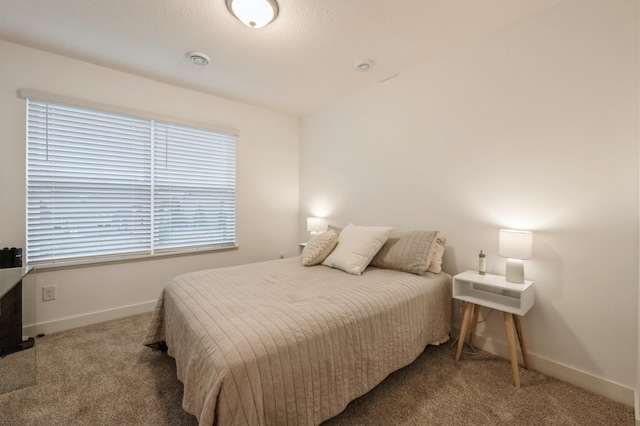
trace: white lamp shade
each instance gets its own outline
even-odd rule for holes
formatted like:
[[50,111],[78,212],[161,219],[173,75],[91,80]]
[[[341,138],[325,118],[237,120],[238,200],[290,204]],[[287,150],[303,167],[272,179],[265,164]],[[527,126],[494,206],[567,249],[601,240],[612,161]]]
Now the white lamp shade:
[[310,232],[319,232],[323,231],[324,226],[323,219],[318,217],[307,217],[307,231]]
[[259,28],[263,27],[275,19],[278,12],[278,7],[275,0],[227,0],[227,6],[232,13],[242,22],[246,25],[252,28]]
[[531,232],[527,231],[507,230],[499,230],[499,255],[507,258],[528,260],[532,258],[532,240],[533,236]]

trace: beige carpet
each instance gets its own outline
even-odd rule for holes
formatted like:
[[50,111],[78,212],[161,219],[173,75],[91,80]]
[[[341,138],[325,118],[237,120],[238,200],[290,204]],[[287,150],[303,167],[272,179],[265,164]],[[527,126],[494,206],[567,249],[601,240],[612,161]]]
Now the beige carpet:
[[[181,409],[182,385],[175,377],[175,362],[165,354],[140,345],[151,314],[144,314],[45,336],[37,341],[37,385],[0,395],[0,425],[196,425],[196,419]],[[507,361],[487,354],[465,355],[460,363],[455,363],[449,344],[438,347],[430,347],[411,365],[393,374],[374,390],[351,403],[343,413],[328,421],[326,425],[535,425],[634,425],[634,409],[537,373],[521,369],[522,390],[512,387],[510,365]]]
[[0,394],[36,384],[36,369],[35,346],[31,348],[10,354],[0,358]]

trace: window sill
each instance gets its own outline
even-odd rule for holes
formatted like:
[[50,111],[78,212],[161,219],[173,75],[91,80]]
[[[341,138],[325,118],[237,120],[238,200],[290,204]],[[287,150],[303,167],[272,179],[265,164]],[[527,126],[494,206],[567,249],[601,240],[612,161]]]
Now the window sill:
[[80,268],[120,263],[126,263],[153,260],[162,258],[187,256],[214,252],[236,250],[240,246],[234,245],[219,247],[205,247],[194,249],[189,249],[182,251],[161,252],[153,254],[126,256],[121,256],[101,257],[89,258],[81,260],[77,259],[66,261],[42,262],[34,262],[28,264],[37,266],[38,271],[45,271]]

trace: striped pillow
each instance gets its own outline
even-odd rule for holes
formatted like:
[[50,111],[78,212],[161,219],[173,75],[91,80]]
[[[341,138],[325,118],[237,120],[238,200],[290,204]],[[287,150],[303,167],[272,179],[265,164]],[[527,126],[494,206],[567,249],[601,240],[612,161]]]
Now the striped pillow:
[[393,232],[373,259],[370,266],[401,271],[421,275],[425,273],[431,264],[433,253],[433,245],[435,244],[438,231],[411,231],[407,232]]

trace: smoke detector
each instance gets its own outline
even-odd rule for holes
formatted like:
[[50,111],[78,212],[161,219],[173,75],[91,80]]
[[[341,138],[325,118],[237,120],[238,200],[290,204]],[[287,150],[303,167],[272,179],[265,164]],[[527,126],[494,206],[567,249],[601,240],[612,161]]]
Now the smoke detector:
[[205,66],[209,64],[210,60],[210,58],[205,53],[193,51],[189,51],[186,55],[190,62],[196,65],[201,66]]
[[357,62],[353,65],[354,69],[359,72],[366,72],[370,70],[373,66],[375,62],[373,60],[369,59],[364,59]]

